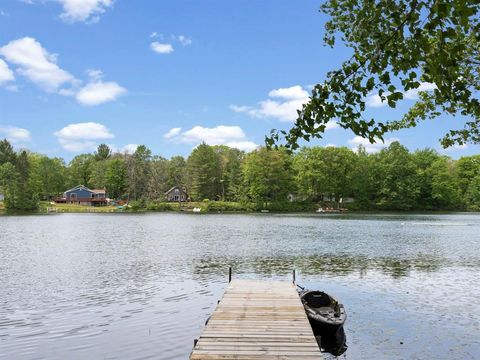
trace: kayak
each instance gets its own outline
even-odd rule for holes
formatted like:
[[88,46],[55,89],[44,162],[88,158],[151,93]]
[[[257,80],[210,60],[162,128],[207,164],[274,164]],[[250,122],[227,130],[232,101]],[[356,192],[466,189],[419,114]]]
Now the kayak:
[[305,290],[299,294],[311,326],[315,336],[321,343],[321,347],[326,351],[337,356],[345,352],[347,348],[346,342],[346,338],[343,326],[346,320],[347,316],[344,306],[331,296],[324,292],[320,291],[315,291]]

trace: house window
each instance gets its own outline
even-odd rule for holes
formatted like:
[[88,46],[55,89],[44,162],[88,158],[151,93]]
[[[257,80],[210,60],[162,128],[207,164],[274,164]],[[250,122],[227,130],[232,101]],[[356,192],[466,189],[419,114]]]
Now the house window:
[[92,199],[96,196],[92,193],[91,196]]
[[174,201],[178,201],[179,200],[179,196],[177,195],[174,196]]
[[70,199],[73,199],[71,200],[76,199],[76,195],[77,194],[73,193],[71,194],[70,195]]

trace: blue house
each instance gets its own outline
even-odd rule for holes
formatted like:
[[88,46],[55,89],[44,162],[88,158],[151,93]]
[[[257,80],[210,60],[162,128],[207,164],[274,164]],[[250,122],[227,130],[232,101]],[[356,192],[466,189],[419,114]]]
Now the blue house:
[[105,189],[90,189],[83,185],[79,185],[75,187],[64,192],[63,197],[55,201],[58,203],[63,203],[83,205],[92,206],[103,206],[107,204],[106,191]]

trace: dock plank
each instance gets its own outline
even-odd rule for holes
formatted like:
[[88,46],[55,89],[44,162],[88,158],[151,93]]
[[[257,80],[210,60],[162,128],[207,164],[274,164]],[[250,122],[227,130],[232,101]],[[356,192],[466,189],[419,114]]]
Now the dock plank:
[[191,354],[190,360],[224,360],[231,359],[242,360],[271,359],[282,360],[301,359],[322,359],[321,354],[299,297],[293,284],[287,282],[273,281],[233,280],[228,286],[222,299],[216,308]]

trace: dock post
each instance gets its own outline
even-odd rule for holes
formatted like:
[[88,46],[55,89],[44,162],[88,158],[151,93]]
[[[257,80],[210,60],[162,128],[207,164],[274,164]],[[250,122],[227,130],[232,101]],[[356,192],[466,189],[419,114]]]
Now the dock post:
[[296,284],[296,271],[297,270],[293,269],[293,284]]
[[232,279],[232,268],[230,265],[229,270],[229,275],[228,282],[230,283]]

